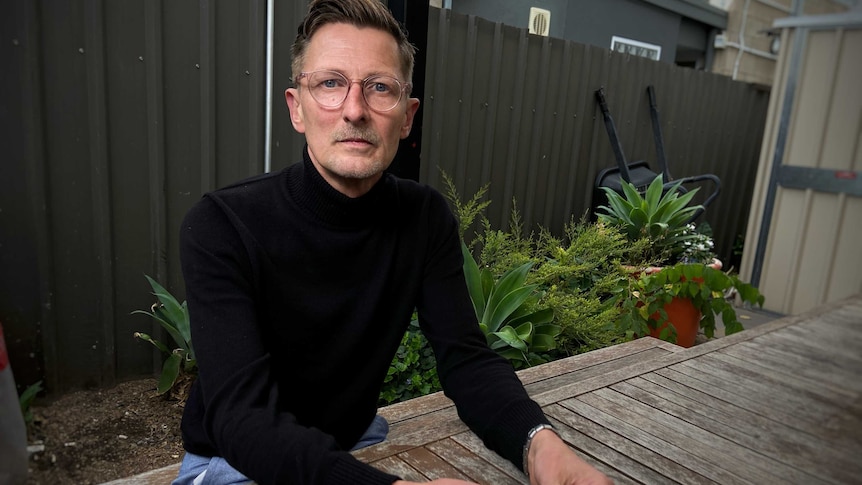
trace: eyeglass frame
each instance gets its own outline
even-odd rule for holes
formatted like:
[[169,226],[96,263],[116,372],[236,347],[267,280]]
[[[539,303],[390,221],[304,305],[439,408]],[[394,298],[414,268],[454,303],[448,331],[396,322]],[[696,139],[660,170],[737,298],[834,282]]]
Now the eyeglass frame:
[[[344,79],[348,82],[348,87],[344,97],[340,102],[334,105],[328,105],[324,104],[315,97],[310,87],[309,92],[312,98],[321,106],[325,108],[336,108],[340,106],[345,102],[354,83],[358,83],[361,88],[362,97],[366,104],[373,110],[377,112],[383,113],[391,111],[396,108],[404,97],[405,93],[412,89],[412,83],[404,82],[392,76],[384,74],[372,74],[361,80],[351,79],[342,73],[331,69],[321,69],[313,71],[301,72],[292,80],[295,86],[300,87],[299,81],[303,78],[310,78],[310,76],[317,73],[326,72],[336,74]],[[399,97],[393,106],[385,110],[381,110],[373,107],[366,97],[364,86],[367,82],[375,78],[380,78],[380,77],[392,79],[400,86]]]

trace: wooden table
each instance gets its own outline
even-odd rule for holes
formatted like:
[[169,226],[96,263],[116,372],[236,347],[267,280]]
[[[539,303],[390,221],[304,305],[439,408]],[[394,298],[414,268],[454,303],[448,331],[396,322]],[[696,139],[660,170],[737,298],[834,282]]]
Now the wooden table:
[[[787,317],[747,331],[686,349],[648,338],[557,361],[518,372],[529,393],[543,408],[569,445],[618,483],[862,483],[862,294],[803,315]],[[523,473],[491,451],[459,420],[451,402],[440,393],[386,407],[380,411],[392,424],[388,441],[356,452],[358,458],[404,478],[419,481],[443,477],[460,478],[488,484],[526,483]]]
[[[744,483],[773,484],[862,483],[862,294],[803,315],[786,317],[740,333],[684,349],[649,337],[519,371],[519,376],[572,448],[619,483]],[[388,441],[356,452],[355,456],[379,468],[415,481],[445,477],[466,479],[485,484],[527,483],[521,471],[486,448],[458,418],[450,400],[439,393],[386,407],[380,412],[392,423]],[[114,485],[168,484],[179,468],[174,465],[110,483]]]

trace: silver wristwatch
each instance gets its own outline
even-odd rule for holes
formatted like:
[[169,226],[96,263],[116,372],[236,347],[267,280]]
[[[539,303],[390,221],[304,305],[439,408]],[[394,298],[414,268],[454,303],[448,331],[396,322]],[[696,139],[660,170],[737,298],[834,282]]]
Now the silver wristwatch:
[[538,432],[548,428],[550,430],[559,437],[560,435],[552,425],[543,423],[536,426],[529,431],[527,437],[526,441],[523,448],[523,471],[528,478],[530,475],[528,467],[528,456],[531,444],[533,439]]

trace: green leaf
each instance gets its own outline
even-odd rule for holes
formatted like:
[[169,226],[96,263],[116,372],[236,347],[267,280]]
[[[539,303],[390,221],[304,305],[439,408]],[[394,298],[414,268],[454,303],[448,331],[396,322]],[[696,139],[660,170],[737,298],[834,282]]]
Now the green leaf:
[[651,182],[646,192],[646,196],[645,197],[648,207],[653,208],[657,207],[661,199],[663,188],[663,179],[661,175],[659,175]]
[[485,309],[485,295],[482,287],[481,274],[475,260],[463,240],[461,246],[463,258],[463,269],[469,294],[473,304],[477,320],[481,320],[483,314]]
[[498,332],[494,332],[494,335],[498,336],[499,338],[510,346],[518,349],[522,351],[527,351],[527,346],[525,342],[523,342],[515,330],[511,327],[507,325],[499,330]]
[[534,328],[534,339],[539,335],[541,335],[549,337],[554,338],[562,333],[562,326],[558,325],[551,324],[535,325]]
[[[490,312],[486,311],[485,315],[489,329],[496,332],[500,327],[513,312],[524,303],[530,295],[535,289],[537,285],[530,285],[524,287],[518,288],[505,295],[497,304],[493,306]],[[492,294],[492,301],[489,305],[493,304],[494,298]]]
[[158,382],[157,389],[158,394],[163,394],[169,390],[176,381],[179,374],[180,368],[183,358],[179,353],[173,353],[165,360],[161,374]]
[[170,350],[161,342],[153,339],[147,334],[140,332],[136,332],[132,335],[136,338],[143,340],[152,344],[161,351],[166,354],[171,354]]
[[552,322],[554,317],[554,312],[552,308],[545,308],[508,321],[510,325],[515,326],[527,321],[531,322],[535,325],[540,325]]
[[547,352],[556,348],[556,342],[554,338],[548,335],[538,334],[534,334],[532,344],[529,349],[534,352]]
[[532,341],[532,336],[534,329],[534,325],[530,322],[526,322],[514,328],[516,333],[520,339],[528,345],[530,345]]

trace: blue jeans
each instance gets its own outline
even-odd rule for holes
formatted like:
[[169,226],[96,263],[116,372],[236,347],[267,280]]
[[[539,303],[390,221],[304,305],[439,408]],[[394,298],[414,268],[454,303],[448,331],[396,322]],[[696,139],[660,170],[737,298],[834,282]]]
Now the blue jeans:
[[[253,483],[250,479],[234,468],[222,457],[205,457],[186,452],[183,459],[177,478],[173,481],[171,485],[236,485]],[[384,441],[388,433],[389,427],[388,422],[381,415],[376,415],[369,427],[351,451],[363,448]]]

